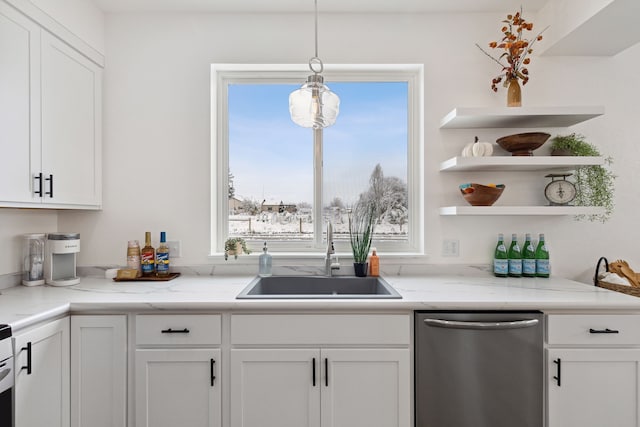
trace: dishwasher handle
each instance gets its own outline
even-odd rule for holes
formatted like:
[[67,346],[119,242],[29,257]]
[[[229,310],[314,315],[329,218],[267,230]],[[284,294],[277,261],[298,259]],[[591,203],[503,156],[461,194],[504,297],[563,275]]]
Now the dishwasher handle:
[[533,319],[509,321],[479,322],[477,321],[461,321],[427,318],[429,319],[424,319],[424,323],[429,326],[435,327],[457,329],[489,330],[496,330],[513,329],[526,328],[535,326],[539,323],[539,319]]

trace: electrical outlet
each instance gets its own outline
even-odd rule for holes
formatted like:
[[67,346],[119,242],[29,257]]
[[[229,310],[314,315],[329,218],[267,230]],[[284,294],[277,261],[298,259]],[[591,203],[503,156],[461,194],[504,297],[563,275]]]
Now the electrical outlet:
[[177,258],[181,257],[181,242],[179,241],[168,241],[166,245],[170,248],[169,249],[170,258]]
[[449,257],[459,257],[459,240],[455,239],[444,239],[442,243],[442,256]]

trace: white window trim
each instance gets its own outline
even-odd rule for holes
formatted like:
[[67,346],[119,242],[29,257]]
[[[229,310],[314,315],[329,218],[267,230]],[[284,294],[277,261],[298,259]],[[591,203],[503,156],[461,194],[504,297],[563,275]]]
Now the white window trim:
[[[409,205],[409,234],[407,243],[376,243],[379,252],[386,255],[415,256],[424,254],[424,221],[425,217],[424,194],[424,132],[423,119],[424,115],[423,64],[325,64],[323,74],[327,82],[336,81],[404,81],[409,83],[408,98],[408,124],[407,177]],[[228,143],[218,143],[218,141],[228,141],[228,129],[227,88],[230,83],[263,83],[265,79],[288,84],[295,82],[303,83],[310,72],[306,64],[211,64],[211,183],[210,202],[211,216],[210,250],[211,256],[218,256],[224,252],[224,243],[228,230],[228,206],[217,196],[228,192]],[[307,258],[311,253],[315,256],[325,248],[315,239],[306,243],[296,242],[295,247],[284,242],[269,242],[270,248],[280,255],[285,256]],[[350,248],[346,245],[337,245],[336,249],[339,253],[350,254]]]

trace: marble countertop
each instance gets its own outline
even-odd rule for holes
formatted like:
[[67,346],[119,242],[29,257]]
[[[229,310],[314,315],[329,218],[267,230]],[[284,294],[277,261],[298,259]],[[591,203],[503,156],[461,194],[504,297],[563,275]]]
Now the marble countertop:
[[458,267],[435,266],[420,274],[384,275],[385,279],[401,294],[402,299],[375,300],[371,299],[301,299],[237,300],[235,296],[248,285],[254,275],[230,276],[194,276],[185,274],[173,280],[164,282],[118,282],[98,277],[82,277],[80,284],[67,287],[38,286],[34,287],[17,286],[0,291],[0,323],[8,323],[15,332],[40,321],[69,313],[97,313],[130,311],[137,312],[153,310],[236,311],[343,311],[479,310],[514,310],[533,309],[547,311],[619,311],[640,312],[640,298],[561,278],[497,278],[481,268],[472,266]]

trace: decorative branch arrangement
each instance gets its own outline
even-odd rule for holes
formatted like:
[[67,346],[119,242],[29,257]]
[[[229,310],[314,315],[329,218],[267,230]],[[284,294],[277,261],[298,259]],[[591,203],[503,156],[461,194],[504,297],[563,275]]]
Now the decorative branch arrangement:
[[528,56],[533,52],[533,47],[536,41],[542,40],[542,34],[548,27],[545,28],[532,39],[528,39],[524,37],[524,32],[533,30],[533,23],[527,21],[522,17],[522,9],[514,15],[508,14],[506,19],[501,22],[505,24],[501,30],[503,36],[500,42],[492,41],[487,45],[492,49],[503,50],[503,53],[497,58],[489,53],[478,44],[475,45],[486,55],[494,61],[501,67],[501,71],[496,77],[492,79],[491,88],[494,92],[498,92],[497,84],[503,81],[503,86],[506,88],[511,80],[522,80],[523,86],[529,81],[529,69],[525,66],[530,64],[531,60]]

